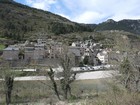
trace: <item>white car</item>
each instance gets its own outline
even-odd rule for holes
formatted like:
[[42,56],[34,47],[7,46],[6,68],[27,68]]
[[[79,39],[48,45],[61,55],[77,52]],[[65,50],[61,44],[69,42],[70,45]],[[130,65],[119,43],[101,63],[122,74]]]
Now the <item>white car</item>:
[[87,70],[89,69],[86,67],[82,67],[82,69],[86,71]]
[[95,70],[101,69],[101,66],[95,66],[93,67],[94,69]]
[[87,66],[88,70],[93,70],[93,68],[92,67],[88,67]]

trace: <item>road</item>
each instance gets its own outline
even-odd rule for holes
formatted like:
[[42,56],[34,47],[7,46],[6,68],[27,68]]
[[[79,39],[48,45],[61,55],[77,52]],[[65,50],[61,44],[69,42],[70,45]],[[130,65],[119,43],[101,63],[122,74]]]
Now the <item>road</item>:
[[[113,70],[108,70],[110,71],[100,71],[88,72],[78,73],[76,76],[76,80],[82,80],[91,79],[95,79],[106,78],[111,77],[116,74],[117,74],[117,72]],[[49,78],[45,76],[26,76],[24,77],[17,77],[16,76],[15,81],[24,81],[39,80],[49,80]],[[55,78],[55,80],[58,80],[58,78]]]

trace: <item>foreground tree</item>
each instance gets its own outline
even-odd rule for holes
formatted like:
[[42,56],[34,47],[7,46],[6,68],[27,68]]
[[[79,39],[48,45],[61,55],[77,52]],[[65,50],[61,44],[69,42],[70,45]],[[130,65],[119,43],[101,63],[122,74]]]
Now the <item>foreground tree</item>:
[[6,100],[6,104],[9,105],[10,102],[11,104],[11,94],[13,89],[14,77],[9,75],[6,75],[5,80],[5,90]]
[[71,91],[71,83],[74,82],[75,78],[76,80],[75,76],[76,78],[76,73],[73,73],[72,69],[71,71],[72,66],[74,66],[73,59],[72,60],[72,56],[69,52],[68,54],[68,49],[64,49],[63,53],[62,51],[62,56],[60,58],[61,65],[63,69],[62,73],[61,77],[62,76],[60,81],[62,89],[64,94],[64,98],[67,99],[69,94],[70,98],[72,96]]
[[53,89],[55,93],[59,100],[61,100],[59,95],[58,88],[57,84],[54,78],[55,78],[54,74],[55,76],[54,72],[55,73],[51,67],[50,66],[50,71],[47,72],[48,75],[52,83],[53,87]]
[[3,79],[3,83],[5,96],[6,105],[9,105],[11,102],[11,96],[13,88],[14,80],[14,75],[15,77],[14,71],[12,71],[8,65],[1,67],[1,71],[0,69],[1,73],[0,77]]
[[[59,76],[56,77],[58,77],[60,81],[60,85],[63,92],[63,96],[65,99],[69,99],[67,98],[72,96],[71,89],[71,83],[74,82],[76,75],[77,74],[73,72],[71,68],[74,66],[73,58],[71,54],[69,53],[67,48],[64,47],[63,49],[63,53],[62,51],[61,54],[59,57],[60,62],[62,69],[62,71],[59,71]],[[58,90],[56,81],[55,80],[55,73],[51,67],[50,70],[48,73],[50,79],[52,83],[54,88],[53,88],[58,98],[59,99],[60,99]]]
[[128,58],[124,58],[124,59],[120,66],[121,82],[124,84],[125,88],[130,89],[131,82],[134,75],[133,74],[132,66],[131,66],[129,61]]
[[137,91],[135,92],[139,91],[140,77],[140,69],[136,64],[135,66],[134,62],[130,62],[128,58],[126,57],[127,58],[123,58],[125,59],[121,62],[119,71],[121,75],[120,77],[122,77],[120,79],[122,84],[126,87],[125,88],[129,90],[130,91]]

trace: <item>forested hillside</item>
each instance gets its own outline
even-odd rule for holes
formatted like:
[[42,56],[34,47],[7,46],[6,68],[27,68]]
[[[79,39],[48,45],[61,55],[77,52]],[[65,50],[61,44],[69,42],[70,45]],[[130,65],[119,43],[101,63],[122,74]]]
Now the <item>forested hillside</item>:
[[79,24],[71,21],[58,15],[56,15],[46,11],[40,10],[23,5],[10,0],[1,0],[0,3],[0,37],[3,37],[17,40],[21,40],[29,38],[33,38],[40,34],[44,33],[45,35],[50,34],[58,35],[61,34],[76,32],[89,31],[93,31],[93,30],[96,25],[93,25]]

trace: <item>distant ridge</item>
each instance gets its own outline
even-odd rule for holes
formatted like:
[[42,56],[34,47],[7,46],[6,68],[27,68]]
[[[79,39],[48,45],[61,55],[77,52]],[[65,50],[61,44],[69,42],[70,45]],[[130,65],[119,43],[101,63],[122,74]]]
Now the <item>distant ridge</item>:
[[121,30],[129,32],[136,34],[140,34],[140,20],[135,20],[125,19],[117,22],[111,19],[110,19],[105,22],[98,24],[96,28],[95,29],[96,31],[111,30]]

